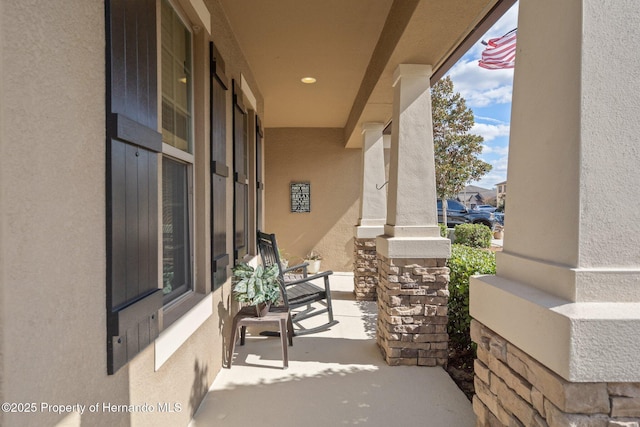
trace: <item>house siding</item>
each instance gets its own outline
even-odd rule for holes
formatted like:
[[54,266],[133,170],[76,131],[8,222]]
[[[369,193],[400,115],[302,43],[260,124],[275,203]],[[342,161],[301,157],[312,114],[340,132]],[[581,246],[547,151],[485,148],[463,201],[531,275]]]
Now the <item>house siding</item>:
[[[360,189],[361,149],[344,149],[344,135],[342,129],[324,128],[266,128],[265,133],[266,148],[265,155],[265,232],[277,234],[279,247],[291,257],[298,261],[313,249],[323,254],[322,270],[331,269],[335,271],[353,271],[354,228],[358,221]],[[311,213],[292,213],[290,209],[290,182],[310,182]]]
[[[223,326],[232,312],[229,281],[212,293],[213,314],[156,371],[154,344],[149,346],[113,375],[107,375],[106,321],[106,163],[105,3],[99,0],[72,0],[37,3],[14,1],[0,3],[0,155],[0,395],[3,401],[37,403],[37,413],[0,413],[0,425],[47,426],[63,422],[73,426],[171,426],[187,424],[222,365],[228,327]],[[194,50],[208,58],[208,40],[220,41],[217,46],[225,60],[227,77],[240,79],[241,73],[251,85],[261,115],[262,97],[224,16],[218,2],[210,1],[213,36],[202,30],[195,35]],[[212,287],[206,248],[210,245],[208,183],[195,188],[196,226],[196,290],[205,293]],[[196,177],[208,177],[208,112],[196,114]],[[227,182],[227,251],[232,249],[232,181]],[[87,405],[86,411],[62,414],[42,409],[41,405]],[[155,412],[108,411],[108,405],[141,405],[146,403],[155,407]],[[227,97],[227,164],[231,164],[231,94]],[[208,80],[208,61],[195,63],[201,79]],[[175,412],[160,412],[157,405],[167,403]],[[196,108],[208,105],[208,101],[195,99]],[[87,407],[98,403],[98,411],[91,412]]]

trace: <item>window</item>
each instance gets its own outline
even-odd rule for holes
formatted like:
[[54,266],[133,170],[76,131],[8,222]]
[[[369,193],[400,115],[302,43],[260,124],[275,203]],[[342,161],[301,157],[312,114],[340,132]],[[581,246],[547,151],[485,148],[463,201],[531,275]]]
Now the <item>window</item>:
[[165,305],[193,289],[192,220],[193,139],[192,108],[192,74],[191,33],[168,1],[163,0],[161,16],[162,112],[162,131],[163,149],[162,172],[162,234],[163,292]]
[[162,33],[161,37],[162,49],[161,53],[162,61],[162,128],[163,142],[189,153],[193,153],[192,144],[191,98],[192,76],[191,43],[191,35],[189,31],[167,0],[163,0],[161,21]]
[[188,166],[182,162],[177,161],[165,156],[162,163],[162,220],[163,242],[163,292],[166,300],[171,300],[191,289],[191,254],[189,222],[190,210],[188,193],[189,183]]

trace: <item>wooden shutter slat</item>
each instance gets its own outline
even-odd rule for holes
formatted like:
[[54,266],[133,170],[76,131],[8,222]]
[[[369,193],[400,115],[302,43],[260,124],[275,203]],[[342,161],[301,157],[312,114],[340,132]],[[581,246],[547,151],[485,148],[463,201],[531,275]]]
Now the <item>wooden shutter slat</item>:
[[141,1],[126,1],[124,6],[125,12],[125,20],[124,24],[125,36],[125,61],[126,67],[125,82],[125,108],[124,113],[138,122],[143,123],[137,99],[139,70],[137,66],[139,35],[137,31],[137,19],[138,6],[144,3]]
[[125,203],[126,239],[126,251],[127,255],[126,264],[126,300],[128,301],[139,295],[139,230],[138,201],[138,159],[136,155],[137,147],[128,145],[126,147],[125,167],[126,185]]
[[162,289],[155,289],[143,295],[136,300],[130,303],[113,314],[111,319],[113,330],[117,335],[124,335],[128,330],[137,328],[138,324],[146,319],[156,315],[158,304],[162,304]]
[[213,43],[210,43],[211,70],[210,101],[211,110],[210,117],[211,139],[210,143],[211,161],[211,257],[212,289],[214,290],[226,282],[228,276],[229,256],[227,252],[226,197],[227,178],[229,177],[229,167],[226,163],[226,113],[228,80],[224,72],[224,61]]
[[[155,183],[155,185],[149,185],[147,189],[148,212],[146,232],[146,236],[142,236],[146,246],[147,258],[146,267],[148,271],[147,289],[152,290],[157,289],[159,280],[158,273],[159,260],[158,255],[159,228],[158,205],[159,196],[157,180],[158,178],[158,170],[157,155],[152,152],[147,152],[147,166],[146,170],[147,174],[146,180],[150,183]],[[159,332],[159,323],[156,322],[154,326],[156,327],[156,333],[155,338]]]
[[229,86],[228,78],[225,73],[225,61],[221,56],[218,50],[212,41],[210,44],[211,70],[212,75],[222,87],[226,91]]
[[256,218],[255,223],[256,230],[261,230],[263,227],[262,221],[263,199],[263,191],[264,186],[262,180],[263,173],[262,170],[263,146],[263,133],[261,121],[258,115],[256,115],[256,139],[255,137],[256,145],[255,149],[256,169]]
[[114,140],[109,144],[111,164],[109,168],[111,175],[110,184],[110,196],[111,210],[107,212],[108,216],[108,227],[107,231],[111,238],[108,254],[110,258],[110,267],[108,271],[107,284],[108,288],[107,297],[107,308],[116,307],[126,301],[126,287],[120,286],[112,286],[113,283],[126,283],[126,177],[125,170],[126,144]]
[[108,121],[110,135],[115,138],[140,146],[152,151],[158,152],[162,152],[162,134],[155,129],[150,128],[122,114],[111,114]]
[[229,168],[224,163],[217,161],[212,161],[211,164],[211,171],[212,173],[222,177],[228,177],[229,175]]
[[248,237],[247,233],[248,223],[248,194],[246,157],[247,133],[247,113],[242,102],[242,95],[238,88],[237,82],[233,79],[232,83],[234,104],[233,113],[233,138],[234,194],[234,257],[236,261],[242,261],[244,257],[248,252]]
[[162,291],[159,287],[158,272],[158,154],[162,147],[161,135],[157,130],[157,75],[156,0],[106,0],[105,5],[106,11],[107,121],[107,367],[108,374],[113,374],[155,339],[159,332],[158,312],[162,306]]
[[157,156],[153,153],[137,148],[135,155],[139,158],[137,173],[138,184],[137,188],[138,196],[138,243],[137,247],[138,253],[138,287],[136,295],[139,295],[153,287],[157,289],[158,284],[152,282],[156,276],[149,270],[150,258],[157,258],[158,254],[149,254],[150,247],[148,243],[157,233],[152,234],[150,228],[151,214],[158,211],[152,207],[152,203],[158,204],[157,199],[152,201],[149,194],[152,180],[149,175],[151,156]]
[[224,254],[214,258],[214,260],[213,261],[215,265],[213,266],[215,271],[218,271],[225,268],[230,265],[229,264],[229,258],[228,254]]
[[244,174],[237,172],[235,172],[234,175],[234,180],[238,183],[246,184],[247,182],[247,176]]
[[125,97],[125,80],[126,76],[124,55],[125,49],[125,32],[124,25],[120,24],[125,21],[125,1],[121,0],[113,0],[105,2],[107,19],[106,26],[106,34],[111,52],[107,52],[107,74],[110,78],[108,90],[111,92],[107,97],[107,103],[108,111],[120,112],[124,111]]
[[[138,2],[136,35],[137,41],[137,53],[136,58],[138,71],[136,85],[136,104],[141,107],[137,111],[140,115],[137,122],[149,125],[149,92],[148,88],[149,70],[149,23],[149,17],[144,15],[148,7],[146,2]],[[151,125],[157,127],[157,122]]]

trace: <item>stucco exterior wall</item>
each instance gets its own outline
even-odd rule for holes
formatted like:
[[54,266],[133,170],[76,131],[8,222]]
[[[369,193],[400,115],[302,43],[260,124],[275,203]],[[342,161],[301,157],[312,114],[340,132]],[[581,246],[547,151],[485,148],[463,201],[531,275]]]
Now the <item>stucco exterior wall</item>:
[[[107,375],[106,321],[105,76],[105,6],[103,0],[67,0],[50,2],[3,1],[0,5],[0,240],[0,399],[4,402],[36,403],[36,414],[0,413],[0,425],[43,426],[62,424],[72,426],[166,426],[186,425],[222,364],[232,306],[229,283],[215,291],[210,301],[212,314],[157,370],[153,343],[114,375]],[[213,38],[227,63],[227,76],[239,80],[242,72],[257,99],[258,111],[262,113],[262,97],[224,16],[216,0],[207,1],[211,14]],[[208,186],[195,186],[197,290],[210,290],[208,251],[209,215]],[[147,403],[156,409],[150,413],[105,410],[104,405],[141,405]],[[208,128],[196,130],[196,156],[208,154]],[[41,405],[87,405],[85,412],[57,413]],[[227,164],[232,164],[231,92],[228,96]],[[228,179],[228,236],[232,236],[232,179]],[[208,52],[208,33],[196,34],[196,52]],[[208,162],[195,161],[197,180],[207,177]],[[159,412],[158,403],[168,403],[173,413]],[[196,114],[196,122],[207,123],[208,111],[204,116]],[[208,106],[208,98],[195,100],[196,106]],[[208,71],[208,61],[195,65]],[[228,249],[232,254],[232,238],[227,237]],[[88,407],[98,403],[98,411],[90,412]]]
[[[78,1],[40,3],[36,14],[28,2],[3,2],[0,27],[2,31],[1,148],[0,164],[1,210],[0,248],[2,303],[3,400],[14,402],[76,403],[90,399],[121,401],[128,399],[127,374],[106,378],[105,247],[105,106],[104,9],[103,1]],[[62,416],[40,413],[37,418],[27,415],[4,414],[3,425],[51,425]]]
[[[318,128],[268,128],[265,132],[265,231],[277,235],[279,247],[293,259],[299,261],[311,250],[316,250],[323,255],[322,270],[331,269],[335,271],[353,271],[353,228],[357,224],[359,207],[361,150],[344,149],[344,135],[342,129]],[[290,209],[290,182],[310,182],[311,200],[311,213],[292,213]]]
[[[635,94],[640,88],[635,75],[639,60],[618,43],[615,35],[624,32],[631,41],[640,39],[640,31],[625,24],[637,14],[637,4],[632,1],[619,2],[605,14],[597,10],[601,2],[566,1],[554,9],[524,5],[520,18],[518,45],[523,49],[515,75],[511,140],[518,142],[510,147],[509,170],[523,169],[529,164],[539,165],[535,179],[509,181],[508,227],[517,229],[521,239],[508,239],[505,245],[523,257],[540,258],[556,263],[587,268],[614,267],[635,268],[638,256],[633,249],[640,233],[640,224],[629,220],[629,214],[640,210],[640,200],[633,196],[637,154],[636,141],[640,124],[627,118],[637,116],[640,110]],[[526,51],[543,50],[549,62],[555,64],[553,73],[533,55]],[[620,244],[620,250],[610,251],[598,242],[612,240]],[[560,27],[563,33],[540,38],[534,34],[547,34]],[[546,203],[526,203],[533,196]],[[624,209],[612,208],[622,202]],[[563,95],[550,98],[549,93]]]
[[[503,251],[497,254],[497,275],[472,278],[470,288],[470,315],[569,382],[640,382],[640,370],[638,334],[640,327],[640,271],[637,242],[640,237],[640,228],[634,214],[640,207],[635,186],[640,159],[636,136],[640,130],[640,123],[627,118],[637,116],[640,106],[637,102],[640,86],[634,76],[640,57],[617,42],[614,34],[624,33],[629,41],[640,41],[640,12],[633,1],[627,0],[611,3],[575,0],[563,2],[542,0],[520,3],[518,27],[518,63],[515,70],[510,143],[506,228],[518,231],[505,236]],[[532,195],[539,202],[535,206],[528,203]],[[554,63],[552,73],[543,63]]]

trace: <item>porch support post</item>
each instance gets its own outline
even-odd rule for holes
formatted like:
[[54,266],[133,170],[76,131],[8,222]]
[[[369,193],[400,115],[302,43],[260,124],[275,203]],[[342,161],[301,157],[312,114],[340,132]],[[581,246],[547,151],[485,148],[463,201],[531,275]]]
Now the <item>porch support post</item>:
[[362,148],[360,213],[358,223],[355,228],[354,245],[354,293],[357,301],[370,300],[375,300],[378,281],[378,274],[375,237],[383,234],[386,215],[386,204],[387,200],[385,184],[386,179],[385,173],[383,137],[384,124],[380,123],[363,123],[363,144]]
[[437,221],[435,174],[431,105],[429,81],[433,68],[429,65],[401,64],[396,70],[394,76],[394,98],[387,214],[385,234],[377,238],[378,265],[379,271],[377,341],[387,363],[391,365],[446,365],[448,341],[447,328],[447,312],[449,272],[445,265],[446,260],[450,255],[450,241],[441,237]]
[[640,51],[627,48],[640,42],[640,10],[634,1],[605,2],[594,0],[520,2],[517,59],[514,82],[506,209],[506,234],[503,252],[497,256],[497,275],[471,279],[472,336],[478,344],[474,405],[479,425],[510,424],[515,417],[524,425],[639,425],[640,419],[640,225],[639,149],[640,83],[637,77]]

